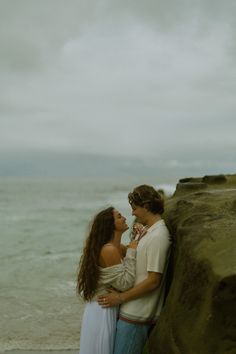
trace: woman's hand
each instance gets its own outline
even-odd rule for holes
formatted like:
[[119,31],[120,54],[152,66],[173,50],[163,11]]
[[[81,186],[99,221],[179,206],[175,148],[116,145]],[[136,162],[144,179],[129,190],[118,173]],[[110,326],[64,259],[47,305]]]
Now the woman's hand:
[[127,246],[127,248],[130,248],[137,249],[138,243],[138,241],[136,240],[134,240],[130,242]]
[[140,223],[136,223],[133,225],[132,232],[132,240],[140,240],[147,232],[147,228]]

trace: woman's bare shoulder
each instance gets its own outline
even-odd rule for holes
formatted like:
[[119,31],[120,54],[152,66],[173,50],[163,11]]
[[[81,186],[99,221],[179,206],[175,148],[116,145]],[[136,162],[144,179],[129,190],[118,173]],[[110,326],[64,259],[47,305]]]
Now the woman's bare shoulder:
[[100,265],[103,267],[114,266],[112,265],[120,264],[121,262],[121,255],[117,247],[112,244],[105,244],[102,248],[100,254]]

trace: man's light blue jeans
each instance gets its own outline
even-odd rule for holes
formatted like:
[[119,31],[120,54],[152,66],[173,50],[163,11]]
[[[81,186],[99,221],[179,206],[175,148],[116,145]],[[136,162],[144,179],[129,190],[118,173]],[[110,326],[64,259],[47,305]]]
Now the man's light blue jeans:
[[142,352],[148,337],[148,332],[151,326],[150,325],[129,323],[122,320],[118,320],[117,324],[117,328],[115,340],[114,350],[114,354],[142,354]]

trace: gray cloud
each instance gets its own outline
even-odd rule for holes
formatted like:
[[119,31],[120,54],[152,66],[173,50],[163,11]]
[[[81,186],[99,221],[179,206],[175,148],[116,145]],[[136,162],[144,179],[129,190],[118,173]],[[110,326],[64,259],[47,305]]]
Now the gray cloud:
[[1,47],[0,66],[1,81],[0,116],[0,151],[41,150],[128,156],[155,157],[172,166],[191,164],[197,166],[205,161],[212,161],[217,168],[223,159],[229,161],[230,168],[235,168],[235,162],[231,152],[236,149],[235,133],[235,77],[236,73],[235,58],[235,1],[229,1],[170,1],[109,1],[23,0],[2,1],[0,4],[0,43]]

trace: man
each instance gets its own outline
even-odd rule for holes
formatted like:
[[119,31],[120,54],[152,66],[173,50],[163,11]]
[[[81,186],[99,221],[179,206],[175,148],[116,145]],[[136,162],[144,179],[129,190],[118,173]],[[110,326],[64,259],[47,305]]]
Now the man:
[[146,185],[142,185],[135,188],[128,196],[129,202],[132,208],[132,214],[136,217],[137,221],[147,228],[147,232],[140,240],[137,248],[136,265],[136,277],[134,287],[122,293],[113,291],[108,294],[100,296],[98,300],[99,304],[103,307],[109,307],[121,304],[115,342],[114,354],[141,354],[148,336],[148,332],[152,325],[155,324],[162,308],[164,299],[165,277],[164,278],[171,241],[169,233],[164,221],[161,216],[164,210],[163,199],[153,187]]

